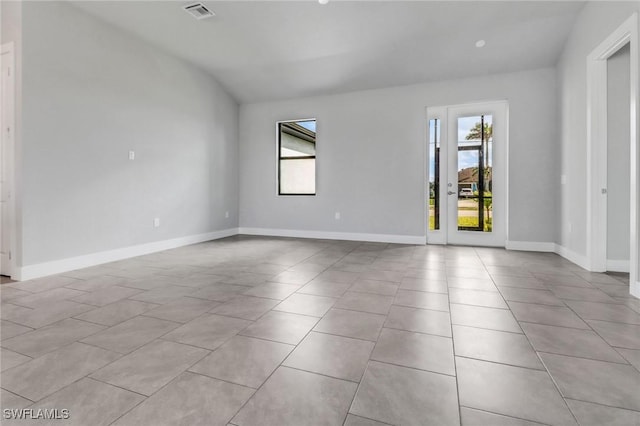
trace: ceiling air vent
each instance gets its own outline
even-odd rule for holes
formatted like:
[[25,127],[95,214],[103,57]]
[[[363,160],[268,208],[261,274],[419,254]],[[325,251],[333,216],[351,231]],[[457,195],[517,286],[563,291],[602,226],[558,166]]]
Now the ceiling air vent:
[[184,7],[185,12],[186,11],[195,18],[199,20],[210,18],[216,15],[201,3],[196,3]]

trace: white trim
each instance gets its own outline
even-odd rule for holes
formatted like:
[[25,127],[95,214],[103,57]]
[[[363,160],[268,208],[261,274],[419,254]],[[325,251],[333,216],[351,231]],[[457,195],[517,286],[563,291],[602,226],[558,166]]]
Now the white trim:
[[555,252],[555,243],[551,242],[541,242],[519,241],[508,241],[507,239],[505,248],[508,250],[526,251],[541,252]]
[[579,254],[563,246],[556,244],[554,252],[559,255],[586,270],[590,270],[588,268],[589,264],[587,256]]
[[631,207],[630,216],[631,220],[630,227],[630,272],[631,294],[640,299],[640,210],[638,192],[640,188],[640,171],[639,167],[640,159],[640,41],[639,16],[636,12],[631,18],[631,36],[630,49],[631,67],[630,72],[631,76],[630,83],[631,98],[630,111],[630,156],[631,160],[630,169],[631,184],[630,189],[630,203]]
[[0,46],[0,52],[3,53],[15,52],[14,47],[15,49],[15,45],[13,41],[12,41],[5,43]]
[[503,172],[504,188],[504,200],[503,211],[504,217],[503,222],[504,230],[505,248],[507,242],[509,239],[509,210],[510,188],[509,184],[510,180],[510,170],[509,166],[510,150],[510,109],[509,100],[505,98],[505,112],[504,116],[505,120],[505,127],[504,156],[503,160],[504,168]]
[[425,222],[426,238],[427,244],[432,244],[447,245],[446,237],[447,221],[448,216],[447,211],[447,203],[448,199],[447,194],[446,180],[442,179],[444,169],[441,167],[440,176],[438,176],[440,182],[439,207],[439,230],[429,230],[429,224],[430,220],[429,211],[429,202],[430,196],[429,179],[430,169],[429,165],[430,147],[430,120],[437,119],[440,121],[440,156],[439,161],[441,165],[446,164],[448,152],[445,145],[447,140],[447,111],[446,107],[427,107],[426,117],[425,146],[425,152],[423,157],[425,162],[424,190],[423,192],[425,198],[423,204],[424,211],[423,216],[426,220]]
[[300,238],[337,240],[390,243],[424,245],[424,235],[405,235],[383,234],[353,233],[322,231],[296,230],[284,229],[256,228],[250,228],[240,227],[237,234],[249,235],[287,237]]
[[640,60],[639,56],[638,13],[634,13],[587,56],[587,226],[586,230],[587,250],[586,263],[581,266],[590,271],[602,272],[607,269],[606,249],[607,225],[606,196],[601,190],[607,188],[607,161],[606,157],[607,135],[607,59],[626,44],[630,44],[630,203],[630,282],[635,284],[638,280],[639,259],[638,254],[640,217],[638,203],[638,183],[640,176],[638,167],[640,144],[638,126],[640,122],[639,111],[640,96],[638,83],[639,77]]
[[606,271],[619,272],[629,273],[630,269],[630,261],[628,260],[615,260],[607,259],[606,262]]
[[425,107],[425,120],[423,120],[423,136],[425,140],[423,144],[423,151],[422,155],[423,161],[423,216],[425,244],[429,244],[429,233],[430,235],[429,225],[430,219],[429,214],[430,208],[429,204],[430,198],[429,176],[430,142],[430,123],[429,108]]
[[2,275],[7,275],[14,279],[17,272],[16,261],[17,254],[16,243],[17,239],[16,234],[16,171],[16,131],[16,70],[15,43],[12,41],[0,45],[0,55],[7,55],[11,72],[9,78],[9,93],[3,95],[8,97],[10,114],[9,115],[9,122],[1,124],[11,129],[10,136],[8,143],[9,149],[7,154],[10,159],[9,164],[10,179],[8,183],[10,195],[8,203],[9,243],[10,258],[8,271],[2,271]]
[[212,240],[228,237],[238,234],[238,228],[230,228],[230,229],[154,242],[111,250],[70,258],[69,258],[16,268],[16,275],[14,279],[22,281],[70,271],[152,253]]
[[587,59],[587,79],[588,83],[587,92],[587,204],[587,256],[589,264],[587,269],[602,272],[606,269],[607,213],[606,193],[601,192],[606,189],[607,143],[607,85],[607,62],[592,53]]

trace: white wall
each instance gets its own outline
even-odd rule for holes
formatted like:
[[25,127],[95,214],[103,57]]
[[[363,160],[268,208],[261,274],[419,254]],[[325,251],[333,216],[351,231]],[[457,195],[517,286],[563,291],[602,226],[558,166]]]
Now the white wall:
[[[377,234],[425,237],[424,206],[426,107],[505,99],[509,100],[510,128],[510,160],[509,241],[554,242],[556,234],[557,164],[555,71],[550,69],[359,92],[339,95],[243,105],[240,110],[240,228],[251,228]],[[317,117],[317,197],[277,197],[276,192],[276,152],[275,125],[276,121]],[[341,212],[342,220],[334,220],[335,211]]]
[[[23,189],[23,250],[21,264],[25,266],[147,243],[237,227],[237,143],[238,105],[208,74],[92,17],[64,2],[23,2]],[[128,161],[128,150],[136,150],[136,160]],[[153,228],[153,217],[160,217],[161,227]],[[225,219],[225,211],[230,211],[230,219]]]
[[607,60],[608,100],[607,141],[607,260],[617,260],[630,261],[630,166],[630,147],[629,143],[630,133],[630,48],[628,44]]
[[636,11],[640,10],[640,2],[589,2],[582,10],[577,19],[558,65],[558,84],[560,123],[559,137],[561,161],[561,174],[566,175],[566,184],[562,186],[558,215],[559,239],[558,243],[572,259],[585,262],[587,250],[586,244],[587,192],[587,153],[586,149],[587,85],[586,75],[587,65],[587,56],[611,33]]
[[[238,106],[209,75],[62,2],[2,2],[3,41],[23,38],[17,61],[23,61],[23,130],[18,162],[24,170],[17,178],[23,197],[17,232],[22,246],[20,264],[27,265],[155,241],[235,227],[265,228],[417,236],[425,236],[424,199],[425,107],[507,98],[510,106],[510,160],[509,241],[556,242],[577,255],[586,254],[586,55],[634,11],[640,10],[639,2],[588,3],[579,16],[557,68],[336,95],[248,105],[240,107],[240,153],[237,146]],[[318,118],[318,195],[314,197],[276,197],[275,121],[311,117]],[[22,32],[8,29],[6,16],[21,16]],[[138,154],[134,162],[127,161],[127,152],[132,149]],[[151,218],[161,217],[162,226],[154,230]],[[567,181],[559,190],[561,172]],[[337,210],[343,215],[339,222],[333,218]]]

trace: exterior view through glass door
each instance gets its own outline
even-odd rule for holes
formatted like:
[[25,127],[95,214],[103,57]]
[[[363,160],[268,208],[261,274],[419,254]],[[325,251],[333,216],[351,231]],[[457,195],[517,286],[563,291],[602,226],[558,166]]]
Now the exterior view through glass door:
[[505,246],[505,205],[507,129],[507,102],[492,102],[488,103],[432,108],[428,110],[428,222],[427,243],[493,246]]

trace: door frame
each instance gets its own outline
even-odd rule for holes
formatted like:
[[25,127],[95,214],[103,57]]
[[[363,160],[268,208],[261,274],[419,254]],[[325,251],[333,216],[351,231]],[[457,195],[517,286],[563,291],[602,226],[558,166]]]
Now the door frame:
[[[430,219],[429,212],[430,189],[429,187],[430,163],[429,159],[430,131],[430,120],[435,119],[440,119],[440,147],[443,147],[443,141],[448,141],[448,126],[443,126],[442,123],[447,121],[448,107],[443,106],[437,107],[426,107],[426,130],[422,133],[426,136],[425,153],[423,156],[425,163],[425,173],[423,193],[425,198],[423,202],[424,210],[423,217],[425,220],[425,240],[426,244],[430,244],[447,245],[447,232],[446,225],[443,229],[442,223],[446,223],[448,215],[448,206],[446,192],[441,188],[439,195],[439,211],[441,219],[439,230],[429,231],[429,223]],[[448,150],[440,150],[439,164],[448,164]]]
[[[426,107],[425,132],[425,147],[424,156],[425,172],[423,193],[425,198],[423,202],[425,223],[425,238],[426,244],[439,244],[444,245],[448,244],[448,221],[449,209],[446,183],[441,188],[439,196],[440,206],[441,225],[439,231],[429,231],[429,175],[430,171],[429,158],[429,148],[430,138],[429,121],[434,118],[438,118],[447,125],[441,125],[440,141],[441,147],[449,142],[448,138],[449,125],[448,121],[449,109],[475,109],[480,110],[488,105],[500,105],[500,108],[504,108],[504,139],[502,163],[504,169],[499,173],[493,175],[503,181],[503,195],[504,201],[502,209],[504,232],[504,237],[495,247],[506,247],[509,236],[509,116],[509,104],[507,99],[493,99],[489,100],[442,106]],[[440,164],[449,164],[448,149],[440,152]]]
[[630,43],[630,194],[630,293],[640,298],[640,282],[638,282],[639,258],[639,240],[638,231],[640,227],[638,197],[640,175],[638,168],[640,145],[638,125],[640,121],[639,113],[640,99],[638,79],[640,62],[638,51],[639,38],[638,29],[638,14],[636,11],[591,52],[587,58],[587,233],[587,266],[590,271],[599,272],[606,272],[607,244],[607,116],[608,111],[607,98],[607,60],[625,45]]
[[0,143],[4,143],[4,138],[8,136],[9,140],[7,144],[8,148],[6,154],[8,158],[3,158],[3,168],[8,162],[9,174],[10,178],[8,183],[10,195],[8,203],[9,241],[9,246],[10,254],[8,271],[0,271],[4,275],[13,276],[16,271],[15,261],[16,257],[16,223],[15,190],[15,152],[16,148],[15,133],[16,110],[15,105],[16,98],[15,71],[15,46],[13,41],[0,45],[0,61],[9,61],[10,72],[8,80],[8,93],[2,95],[8,98],[8,108],[11,112],[7,123],[3,123],[2,133]]

